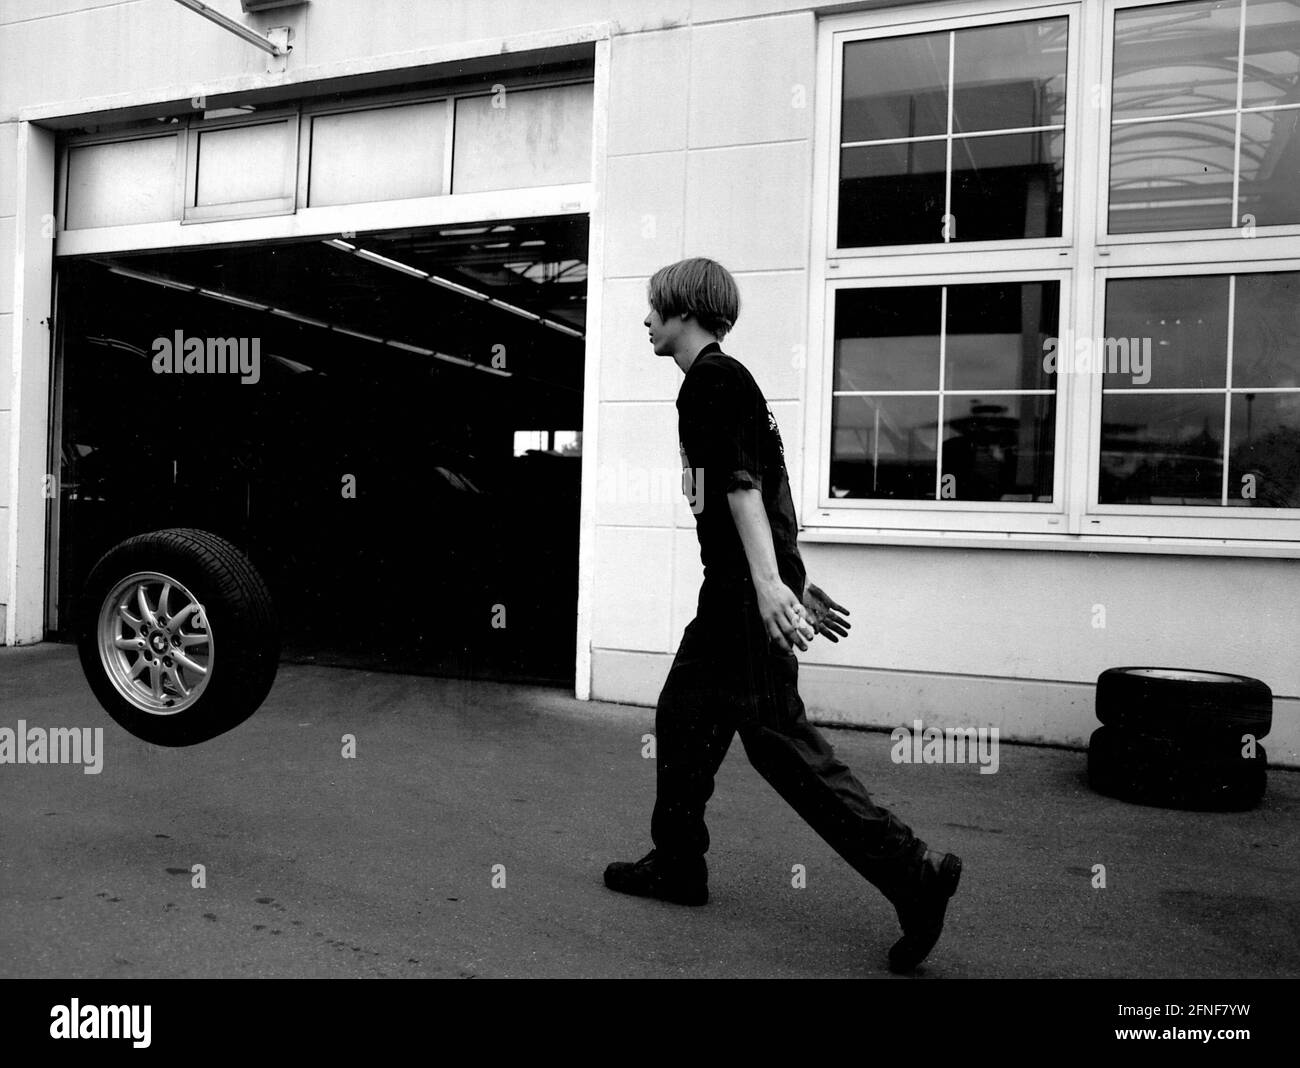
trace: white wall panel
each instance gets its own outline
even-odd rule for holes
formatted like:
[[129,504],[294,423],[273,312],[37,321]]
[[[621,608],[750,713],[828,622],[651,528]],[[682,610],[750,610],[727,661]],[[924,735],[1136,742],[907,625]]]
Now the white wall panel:
[[814,17],[810,12],[781,18],[753,19],[694,29],[691,35],[690,146],[697,147],[810,138],[815,111],[814,52],[816,38]]
[[672,564],[674,532],[670,529],[598,526],[596,538],[595,593],[593,611],[598,645],[602,647],[661,652],[668,652],[670,633],[670,599],[666,594]]
[[631,275],[647,277],[660,267],[681,257],[682,250],[685,153],[662,153],[649,155],[613,157],[608,162],[604,203],[606,220],[605,270],[606,278]]
[[600,361],[600,390],[602,400],[675,400],[683,376],[671,357],[656,356],[648,341],[648,332],[643,324],[648,311],[646,278],[627,278],[607,282],[604,287],[602,341]]
[[683,88],[689,80],[691,30],[679,29],[662,32],[615,37],[612,43],[611,80],[609,111],[608,154],[615,155],[684,149],[686,145],[688,111],[683,105]]

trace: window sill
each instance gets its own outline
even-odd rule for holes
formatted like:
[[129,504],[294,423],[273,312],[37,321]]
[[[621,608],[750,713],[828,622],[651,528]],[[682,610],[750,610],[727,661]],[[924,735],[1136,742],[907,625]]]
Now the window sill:
[[960,548],[1063,551],[1095,553],[1102,552],[1171,555],[1300,559],[1300,542],[1233,539],[1121,536],[955,531],[905,531],[876,528],[855,528],[805,527],[799,530],[798,538],[801,543],[820,544],[883,545],[929,547],[942,545]]

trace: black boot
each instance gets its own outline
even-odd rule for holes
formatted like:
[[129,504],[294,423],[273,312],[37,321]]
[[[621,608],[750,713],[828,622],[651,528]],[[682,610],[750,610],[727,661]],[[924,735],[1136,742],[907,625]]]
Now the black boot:
[[963,864],[955,854],[937,852],[926,848],[909,889],[892,899],[904,934],[889,950],[889,967],[893,972],[910,972],[928,956],[940,937],[949,900],[957,888]]
[[653,849],[638,862],[614,862],[607,867],[604,877],[606,886],[613,890],[637,896],[650,897],[682,905],[699,906],[708,902],[707,866],[703,856],[692,860],[668,862]]

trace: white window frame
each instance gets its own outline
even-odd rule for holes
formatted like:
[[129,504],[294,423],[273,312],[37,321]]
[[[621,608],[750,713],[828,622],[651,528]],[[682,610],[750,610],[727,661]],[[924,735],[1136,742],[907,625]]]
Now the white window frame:
[[[870,508],[876,526],[942,530],[956,526],[977,530],[1049,533],[1062,527],[1065,508],[1062,488],[1066,472],[1063,457],[1064,423],[1061,414],[1068,404],[1068,393],[1074,384],[1071,376],[1057,376],[1054,419],[1052,502],[1013,502],[942,500],[837,498],[829,496],[829,469],[832,441],[834,352],[824,362],[824,388],[820,391],[821,409],[819,416],[821,434],[818,455],[826,458],[824,472],[815,488],[816,511],[804,515],[819,525],[836,527],[860,525],[864,507]],[[1069,312],[1070,271],[1059,269],[1051,271],[989,271],[976,276],[964,272],[882,278],[863,283],[863,279],[839,277],[826,282],[823,315],[829,331],[834,321],[834,306],[837,292],[863,288],[922,287],[1029,282],[1058,282],[1059,291],[1058,320],[1066,323]],[[999,392],[1032,393],[1038,391],[1013,389]],[[998,394],[991,390],[980,393],[992,397]],[[932,392],[937,403],[939,389]]]
[[[186,138],[185,186],[181,223],[185,225],[222,220],[234,220],[295,213],[298,183],[297,171],[299,160],[299,115],[296,108],[262,112],[246,116],[234,116],[206,120],[196,117],[190,118]],[[200,163],[200,141],[204,133],[283,124],[286,144],[284,171],[281,177],[281,188],[287,191],[282,196],[258,200],[198,206],[196,202]]]
[[[1070,175],[1077,158],[1077,122],[1072,122],[1073,98],[1078,71],[1076,39],[1079,4],[1055,2],[1036,6],[1031,2],[989,9],[987,4],[974,5],[967,3],[938,10],[933,15],[909,9],[889,14],[903,21],[883,20],[869,28],[856,28],[833,31],[830,129],[829,138],[831,179],[826,254],[833,258],[866,256],[891,257],[900,255],[994,250],[1000,253],[1069,248],[1073,244],[1075,223]],[[962,224],[958,217],[956,241],[879,246],[836,247],[839,211],[838,175],[841,139],[843,60],[844,45],[861,41],[1000,25],[1023,21],[1039,21],[1056,17],[1067,17],[1069,48],[1066,67],[1065,137],[1063,147],[1063,191],[1062,234],[1058,237],[965,241],[960,239]],[[981,131],[979,136],[1004,134],[1016,131]],[[949,52],[949,93],[951,98],[952,56]],[[951,171],[951,153],[946,168]],[[952,13],[966,9],[970,14]],[[926,139],[940,140],[940,134]]]
[[[1179,241],[1197,243],[1235,241],[1243,239],[1243,224],[1238,223],[1228,227],[1173,231],[1154,231],[1112,235],[1107,232],[1109,217],[1109,192],[1115,25],[1117,12],[1137,8],[1152,8],[1181,4],[1187,0],[1104,0],[1103,63],[1100,85],[1104,87],[1102,134],[1096,154],[1098,191],[1102,198],[1097,215],[1095,241],[1100,246],[1110,246],[1114,252],[1122,252],[1125,246],[1146,246],[1153,242]],[[1257,237],[1284,239],[1300,236],[1300,223],[1291,225],[1255,226]],[[1300,104],[1224,109],[1209,109],[1208,114],[1234,115],[1300,109]],[[1241,96],[1243,77],[1241,51],[1244,41],[1244,31],[1239,38],[1238,65],[1238,100]],[[1240,150],[1238,144],[1234,149],[1234,169],[1240,167]],[[1240,141],[1241,133],[1239,117],[1236,124],[1236,139]],[[1237,181],[1234,173],[1234,198],[1236,194]]]
[[[1100,375],[1090,375],[1089,422],[1093,445],[1089,450],[1089,505],[1086,520],[1087,528],[1098,533],[1118,535],[1205,537],[1267,539],[1300,539],[1300,508],[1231,507],[1223,505],[1165,505],[1103,504],[1099,502],[1101,410],[1103,399],[1103,381]],[[1109,279],[1205,275],[1242,275],[1255,273],[1300,272],[1300,257],[1287,261],[1260,262],[1255,259],[1224,263],[1124,266],[1109,265],[1096,269],[1094,311],[1090,337],[1104,336],[1105,287]],[[1227,324],[1229,352],[1233,341],[1234,303],[1229,304]],[[1201,392],[1224,396],[1229,390],[1216,389],[1203,391],[1171,390],[1178,393]]]
[[[946,284],[1062,276],[1062,333],[1101,335],[1105,279],[1138,274],[1233,273],[1294,270],[1300,227],[1258,227],[1251,238],[1236,229],[1111,236],[1105,233],[1108,211],[1110,114],[1114,15],[1117,9],[1177,3],[1181,0],[965,1],[832,16],[819,25],[810,261],[809,330],[801,505],[802,541],[924,544],[1208,555],[1256,555],[1300,558],[1300,509],[1099,505],[1101,376],[1066,374],[1058,384],[1053,505],[1007,502],[828,500],[833,359],[833,291],[847,284]],[[1062,238],[1014,242],[973,242],[847,250],[835,249],[842,52],[844,42],[1049,17],[1063,13],[1070,15]]]

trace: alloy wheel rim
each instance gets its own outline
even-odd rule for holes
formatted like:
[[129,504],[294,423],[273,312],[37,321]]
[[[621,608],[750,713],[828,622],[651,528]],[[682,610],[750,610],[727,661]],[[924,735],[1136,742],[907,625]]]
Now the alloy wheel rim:
[[133,573],[116,584],[103,603],[97,629],[100,659],[113,686],[137,710],[156,715],[174,715],[195,704],[210,681],[214,656],[214,644],[206,611],[189,589],[176,579],[156,571]]

